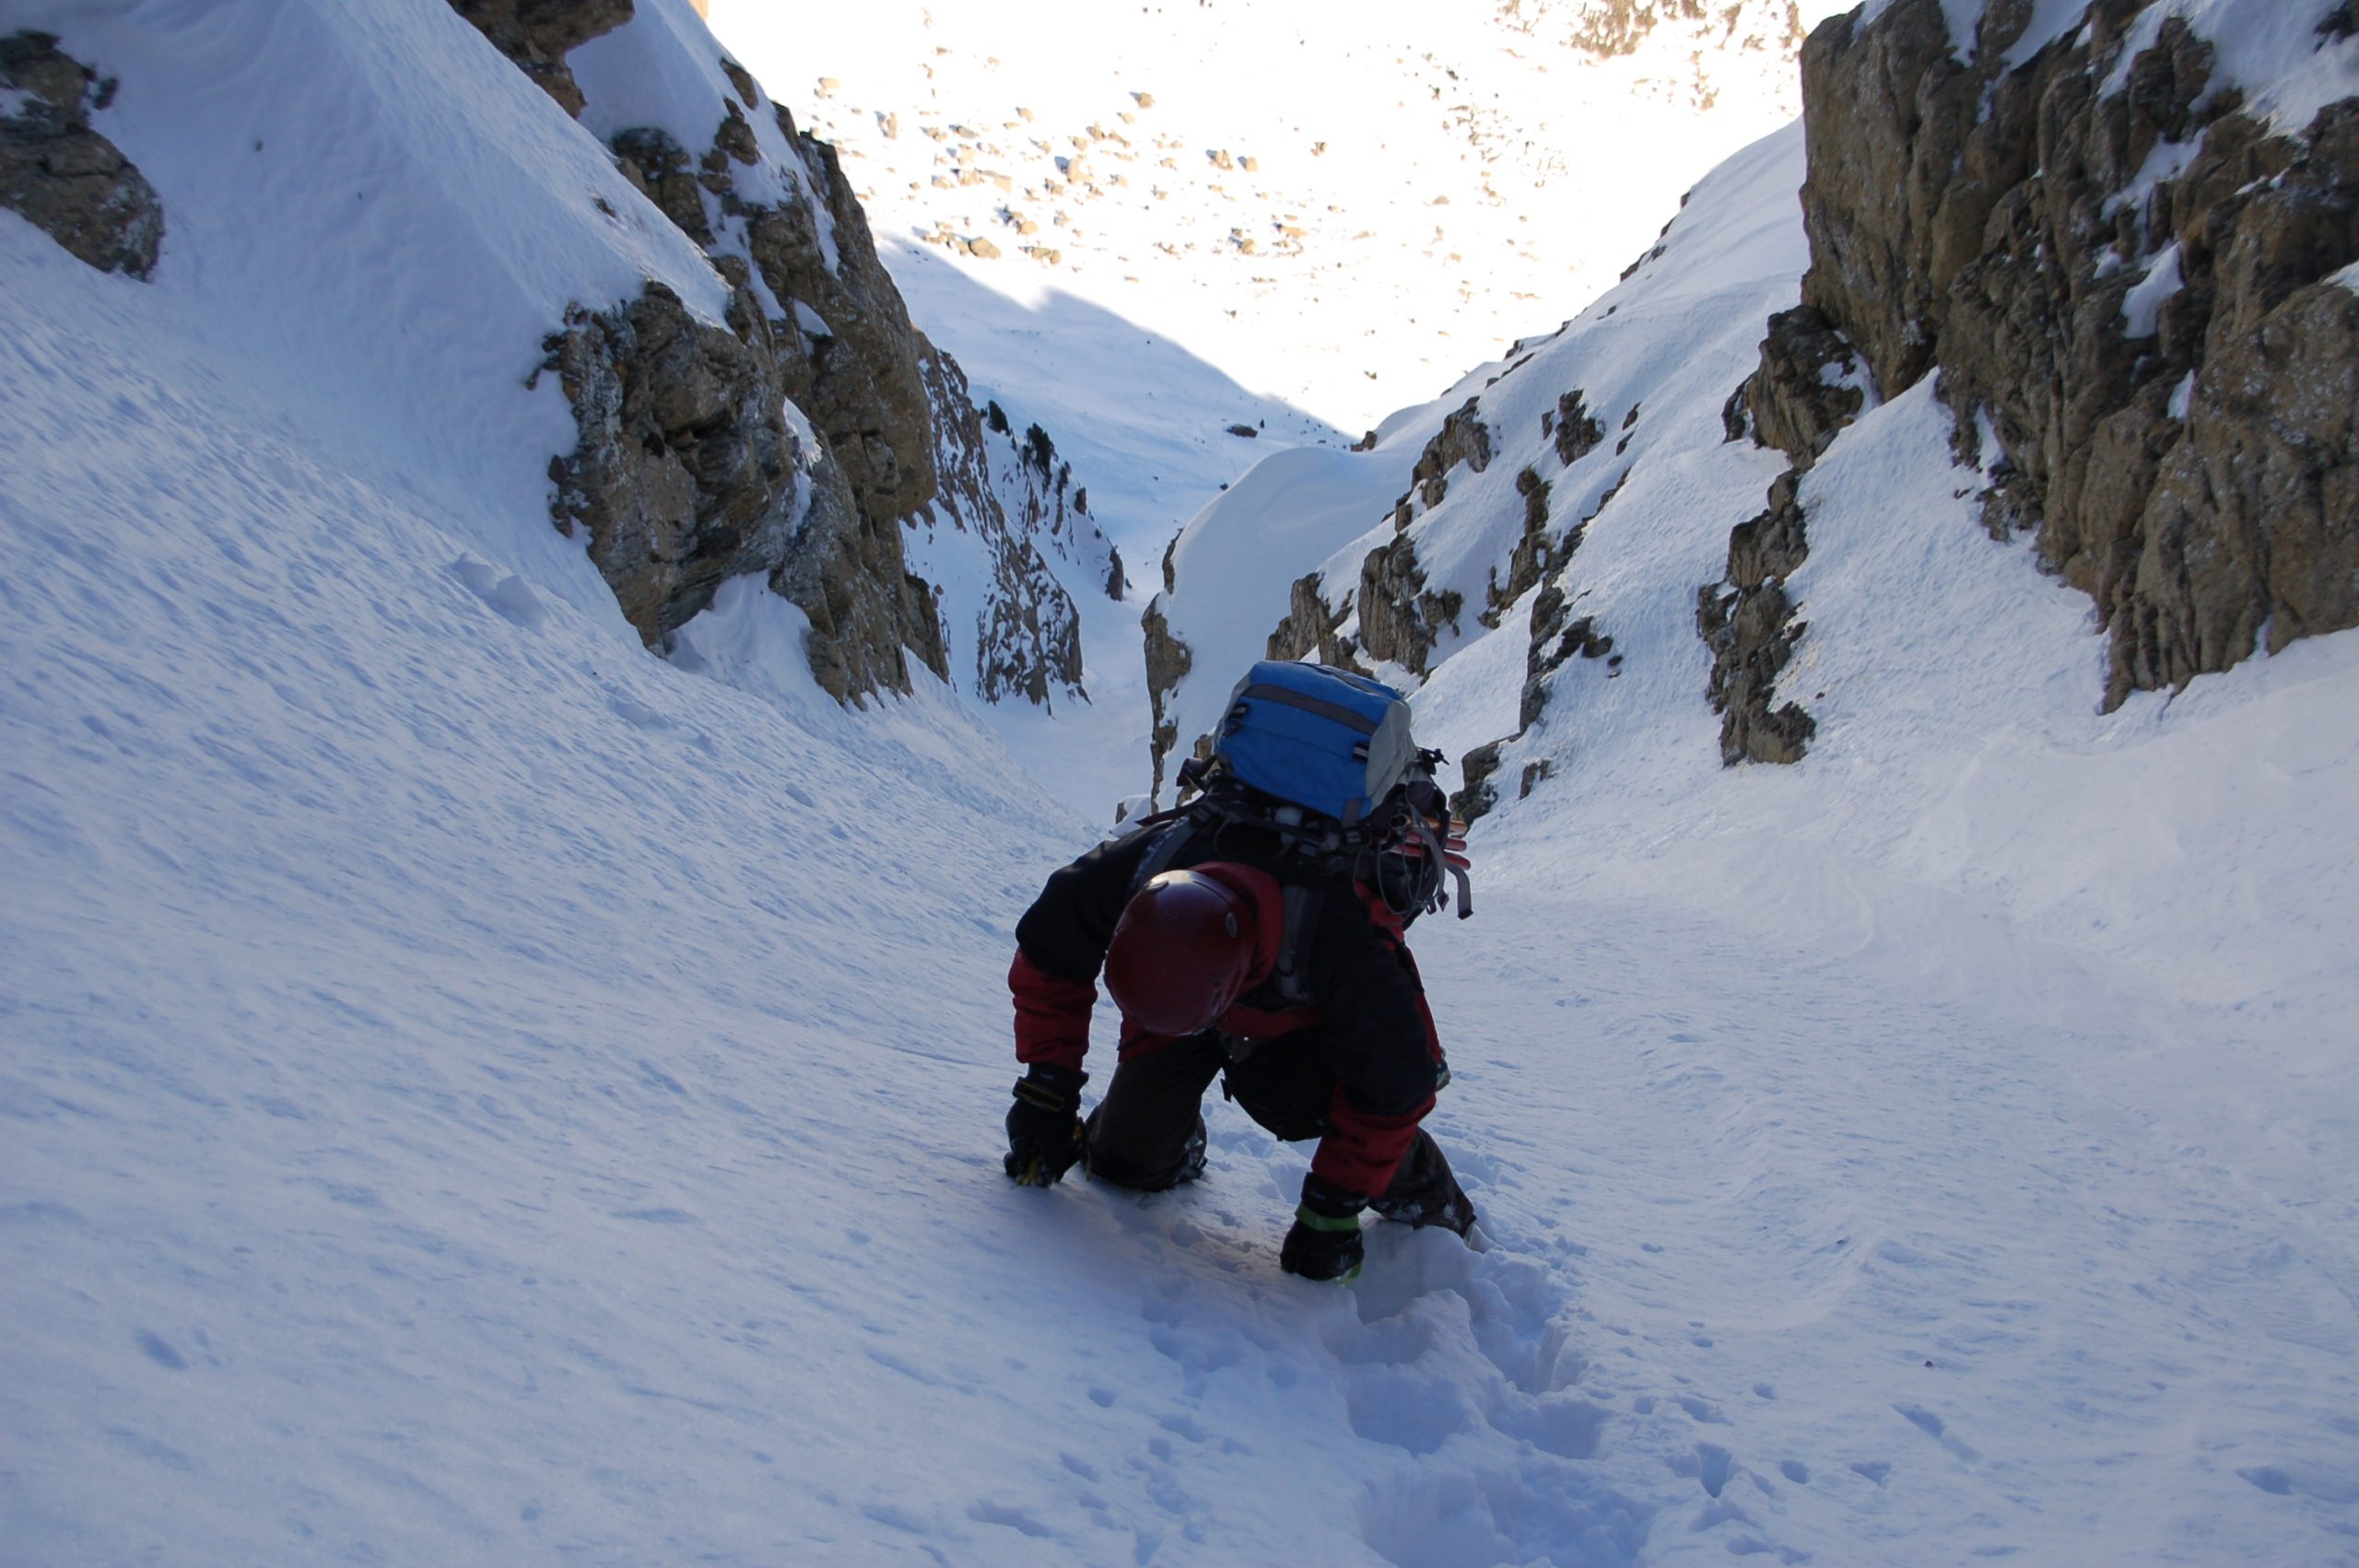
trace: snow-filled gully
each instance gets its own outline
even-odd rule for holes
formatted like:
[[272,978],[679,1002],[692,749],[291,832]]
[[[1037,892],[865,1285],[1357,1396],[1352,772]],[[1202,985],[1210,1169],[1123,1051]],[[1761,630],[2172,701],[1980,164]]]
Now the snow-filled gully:
[[[745,579],[652,657],[546,509],[546,457],[573,439],[558,389],[521,390],[567,300],[619,298],[651,275],[717,288],[685,237],[606,221],[634,200],[601,147],[442,5],[16,6],[123,78],[107,123],[166,196],[169,239],[152,283],[95,274],[12,214],[0,219],[0,1562],[1532,1565],[2351,1561],[2359,1518],[2359,1219],[2348,1029],[2359,640],[2322,637],[2096,720],[2086,607],[1975,528],[1928,394],[1872,411],[1815,467],[1802,657],[1825,727],[1803,767],[1719,769],[1691,607],[1775,463],[1723,439],[1719,410],[1799,265],[1797,137],[1765,141],[1703,186],[1613,327],[1685,322],[1683,339],[1575,329],[1495,397],[1526,436],[1578,386],[1645,458],[1582,555],[1624,664],[1567,668],[1548,785],[1476,825],[1481,915],[1413,933],[1456,1076],[1432,1122],[1483,1213],[1489,1248],[1378,1226],[1358,1282],[1314,1288],[1275,1264],[1304,1162],[1214,1098],[1208,1179],[1174,1194],[1012,1188],[999,1167],[1012,1059],[1005,977],[1016,915],[1103,818],[1097,780],[1140,772],[1144,695],[1106,671],[1097,727],[980,715],[938,685],[845,711],[811,679],[800,612]],[[1459,753],[1507,731],[1526,671],[1522,619],[1421,694],[1420,736]],[[1174,517],[1109,445],[1100,481],[1143,583]],[[702,37],[680,0],[640,0],[674,38]],[[1135,660],[1120,611],[1092,646]]]

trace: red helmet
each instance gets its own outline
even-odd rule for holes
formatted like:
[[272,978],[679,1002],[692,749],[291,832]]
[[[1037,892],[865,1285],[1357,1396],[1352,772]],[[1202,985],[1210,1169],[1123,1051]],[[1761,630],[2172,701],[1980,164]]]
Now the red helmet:
[[1250,901],[1212,878],[1187,871],[1162,872],[1146,883],[1123,909],[1112,938],[1104,971],[1107,989],[1126,1017],[1144,1029],[1164,1036],[1184,1036],[1204,1029],[1232,1007],[1253,967],[1257,933]]

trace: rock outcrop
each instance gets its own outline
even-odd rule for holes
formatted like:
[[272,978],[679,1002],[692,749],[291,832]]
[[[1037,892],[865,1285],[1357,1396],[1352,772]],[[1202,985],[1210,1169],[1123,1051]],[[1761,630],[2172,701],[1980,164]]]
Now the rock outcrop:
[[1503,751],[1508,741],[1503,738],[1481,744],[1465,753],[1461,759],[1461,788],[1449,797],[1452,815],[1471,825],[1498,804],[1497,788],[1492,781],[1503,761]]
[[740,194],[732,168],[752,162],[753,136],[744,108],[731,101],[710,148],[695,158],[660,129],[628,129],[612,138],[618,162],[675,224],[719,256],[742,255],[787,315],[776,322],[782,393],[804,411],[840,465],[879,560],[894,552],[882,543],[933,497],[933,418],[922,363],[928,349],[911,324],[897,289],[876,257],[868,225],[829,148],[797,133],[781,107],[774,120],[804,172],[786,201],[762,202]]
[[1045,430],[1033,424],[1019,436],[997,403],[976,408],[964,374],[951,357],[928,347],[922,360],[935,421],[936,497],[912,521],[930,544],[944,528],[969,537],[980,556],[986,579],[971,612],[976,691],[989,702],[1015,696],[1046,708],[1059,696],[1085,701],[1079,612],[1049,559],[1052,554],[1073,568],[1074,577],[1118,599],[1121,589],[1120,559],[1086,511],[1086,499]]
[[1761,365],[1732,397],[1722,416],[1731,440],[1749,436],[1761,445],[1783,451],[1802,469],[1813,463],[1838,432],[1861,412],[1866,401],[1860,358],[1852,346],[1818,310],[1803,306],[1771,316],[1761,349]]
[[[1614,638],[1600,631],[1593,616],[1573,616],[1569,611],[1573,601],[1561,581],[1551,581],[1534,597],[1516,733],[1471,749],[1461,759],[1461,789],[1451,797],[1452,812],[1471,824],[1498,805],[1498,790],[1492,778],[1502,764],[1506,748],[1530,732],[1542,720],[1548,700],[1547,678],[1574,658],[1605,661],[1610,675],[1618,671],[1623,658],[1614,651]],[[1526,766],[1520,778],[1519,798],[1528,797],[1534,785],[1548,775],[1548,764],[1543,757]]]
[[147,280],[157,263],[165,226],[161,203],[148,182],[109,139],[90,128],[89,115],[111,102],[117,84],[60,52],[55,36],[28,30],[0,40],[0,203],[50,234],[71,253],[95,268]]
[[[1153,774],[1151,798],[1159,802],[1166,773],[1166,761],[1179,740],[1177,720],[1168,712],[1168,703],[1181,682],[1192,670],[1192,653],[1188,645],[1171,633],[1163,606],[1165,596],[1159,595],[1144,612],[1142,619],[1144,661],[1153,717],[1151,745]],[[1166,557],[1166,581],[1170,583],[1169,556]]]
[[788,427],[774,335],[738,265],[728,329],[698,321],[666,287],[651,283],[638,300],[595,314],[577,308],[548,343],[545,369],[559,375],[581,438],[573,453],[552,461],[553,517],[566,532],[586,532],[592,558],[615,590],[626,617],[651,647],[707,606],[723,579],[759,571],[812,620],[808,653],[816,678],[840,701],[882,689],[909,690],[906,648],[938,670],[946,667],[931,589],[901,568],[898,550],[881,552],[829,449]]
[[1721,582],[1698,589],[1696,627],[1713,656],[1707,697],[1722,718],[1720,746],[1724,766],[1751,761],[1788,764],[1800,761],[1816,730],[1815,720],[1796,702],[1776,703],[1776,683],[1807,628],[1795,616],[1784,582],[1808,556],[1807,519],[1799,499],[1799,480],[1866,404],[1859,355],[1819,311],[1806,305],[1771,317],[1758,368],[1723,408],[1723,422],[1730,439],[1748,439],[1786,452],[1790,466],[1771,486],[1766,509],[1731,531],[1727,570]]
[[1838,18],[1814,31],[1803,53],[1810,172],[1802,198],[1813,258],[1802,298],[1857,347],[1887,397],[1932,372],[1956,419],[1958,452],[1991,475],[1985,519],[1995,532],[2031,530],[2043,564],[2094,597],[2110,642],[2107,706],[2359,621],[2359,299],[2332,277],[2359,257],[2359,99],[2328,105],[2307,126],[2274,128],[2249,115],[2206,41],[2143,0],[2095,0],[2082,21],[2011,69],[2006,57],[2036,14],[2019,0],[1991,4],[1966,59],[1955,58],[1940,0],[1897,0],[1871,26]]
[[1791,469],[1772,486],[1769,509],[1732,530],[1728,574],[1723,585],[1708,585],[1697,591],[1697,628],[1714,658],[1707,694],[1715,710],[1723,714],[1720,745],[1723,765],[1750,761],[1789,763],[1799,762],[1816,729],[1815,720],[1795,702],[1775,703],[1775,684],[1807,627],[1795,617],[1784,581],[1807,555],[1805,520],[1797,497],[1799,472]]
[[1295,580],[1289,588],[1289,610],[1268,637],[1265,657],[1273,660],[1292,661],[1315,653],[1319,663],[1335,664],[1349,657],[1350,644],[1338,634],[1349,613],[1348,601],[1341,609],[1328,605],[1320,590],[1322,573],[1314,570]]
[[1417,560],[1413,539],[1405,534],[1371,551],[1363,559],[1357,601],[1359,615],[1358,644],[1370,661],[1393,662],[1421,676],[1428,673],[1432,650],[1446,626],[1455,631],[1463,599],[1456,590],[1432,590]]
[[1448,474],[1461,463],[1478,474],[1486,469],[1493,454],[1490,432],[1479,415],[1479,399],[1472,398],[1445,418],[1442,427],[1425,447],[1413,469],[1410,491],[1397,501],[1393,511],[1396,532],[1405,532],[1419,511],[1438,507],[1448,495]]
[[546,344],[545,369],[558,374],[582,439],[573,453],[552,463],[553,515],[564,532],[586,531],[591,556],[616,589],[627,619],[651,644],[703,609],[724,575],[780,566],[800,515],[793,475],[817,455],[800,453],[782,416],[769,331],[742,288],[732,304],[745,328],[742,334],[698,321],[670,288],[651,282],[639,299],[597,314],[577,308]]
[[1567,467],[1603,442],[1603,431],[1587,407],[1585,392],[1577,388],[1561,395],[1555,412],[1543,414],[1543,433],[1552,438],[1559,461]]
[[1570,615],[1571,599],[1561,584],[1553,583],[1543,589],[1534,600],[1525,681],[1521,694],[1519,719],[1520,731],[1529,730],[1541,717],[1545,701],[1543,679],[1576,655],[1590,660],[1605,659],[1617,667],[1621,660],[1613,654],[1614,639],[1599,631],[1592,617]]
[[633,0],[450,0],[452,8],[479,30],[572,115],[579,116],[584,106],[583,96],[564,59],[572,49],[628,21],[634,14]]
[[1528,466],[1518,472],[1516,487],[1524,503],[1522,532],[1509,556],[1504,580],[1494,567],[1486,592],[1485,608],[1479,618],[1485,626],[1496,627],[1508,608],[1532,589],[1559,573],[1579,545],[1583,525],[1573,528],[1561,542],[1551,538],[1550,482],[1541,477],[1535,468]]
[[[724,58],[715,130],[700,151],[655,126],[625,126],[608,139],[618,167],[664,216],[705,250],[732,290],[726,322],[698,322],[667,288],[608,309],[577,305],[550,341],[548,368],[561,374],[579,425],[579,446],[552,465],[559,525],[581,530],[632,624],[652,646],[708,604],[722,579],[757,571],[808,615],[814,675],[840,701],[910,688],[909,655],[950,678],[939,594],[909,569],[903,531],[935,521],[941,453],[967,465],[968,489],[944,502],[952,525],[988,531],[996,565],[992,601],[979,629],[979,690],[990,701],[1015,692],[1040,702],[1058,685],[1079,696],[1078,631],[1071,602],[1039,555],[1097,534],[1060,474],[1005,515],[963,376],[914,329],[831,147],[801,133],[745,70]],[[453,6],[572,114],[589,107],[564,61],[567,52],[630,18],[630,0],[452,0]],[[1121,569],[1109,548],[1090,569],[1119,592]]]

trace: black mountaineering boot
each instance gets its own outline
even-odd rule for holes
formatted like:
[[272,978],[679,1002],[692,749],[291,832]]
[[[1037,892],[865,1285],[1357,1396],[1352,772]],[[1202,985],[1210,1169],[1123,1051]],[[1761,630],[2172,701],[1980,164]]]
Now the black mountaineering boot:
[[1347,1281],[1358,1276],[1365,1259],[1359,1216],[1367,1199],[1329,1187],[1315,1176],[1306,1175],[1296,1218],[1282,1245],[1280,1261],[1283,1270],[1309,1280]]
[[1475,1213],[1433,1138],[1421,1129],[1386,1191],[1370,1203],[1371,1210],[1383,1219],[1419,1227],[1439,1225],[1465,1237],[1476,1220]]
[[1180,1167],[1172,1179],[1173,1186],[1203,1178],[1207,1166],[1207,1133],[1204,1120],[1199,1115],[1192,1131],[1183,1147]]

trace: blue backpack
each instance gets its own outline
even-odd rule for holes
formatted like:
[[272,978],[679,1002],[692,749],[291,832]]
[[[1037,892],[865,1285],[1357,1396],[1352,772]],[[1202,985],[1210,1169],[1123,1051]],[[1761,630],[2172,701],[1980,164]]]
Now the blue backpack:
[[1233,691],[1217,735],[1215,755],[1228,775],[1255,790],[1353,828],[1425,764],[1410,734],[1411,707],[1398,691],[1372,679],[1327,666],[1266,660],[1253,665]]
[[[1271,830],[1288,852],[1379,890],[1400,915],[1438,907],[1444,870],[1457,881],[1461,919],[1472,913],[1471,888],[1461,862],[1450,863],[1443,841],[1449,815],[1432,774],[1442,754],[1419,749],[1411,737],[1411,706],[1396,689],[1367,677],[1318,664],[1267,660],[1253,665],[1231,694],[1208,759],[1190,759],[1179,771],[1180,788],[1199,791],[1194,800],[1142,821],[1137,831],[1159,831],[1165,824],[1180,823],[1141,863],[1140,884],[1164,868],[1194,834],[1242,823]],[[1309,929],[1295,904],[1309,894],[1289,889],[1289,930]]]

